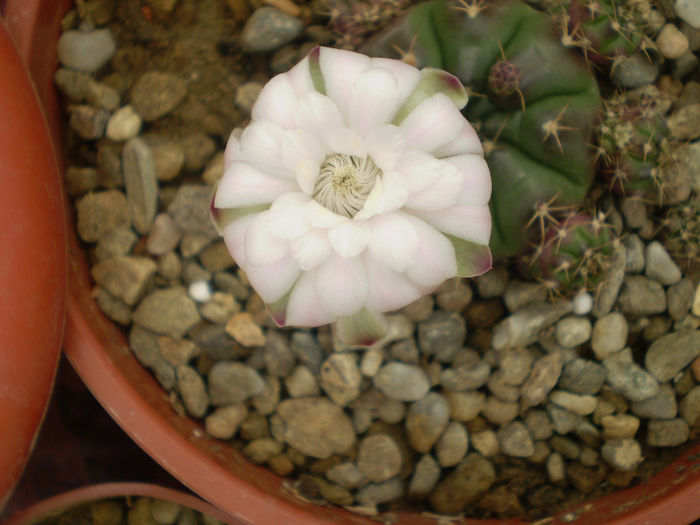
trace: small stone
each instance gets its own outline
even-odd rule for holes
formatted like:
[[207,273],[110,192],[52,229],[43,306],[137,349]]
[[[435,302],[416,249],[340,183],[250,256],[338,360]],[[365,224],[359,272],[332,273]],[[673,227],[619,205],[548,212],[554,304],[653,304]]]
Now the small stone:
[[647,220],[647,216],[646,205],[640,197],[636,196],[632,196],[623,198],[620,206],[620,210],[624,216],[626,225],[631,229],[636,230],[642,228],[645,224]]
[[158,257],[158,273],[167,280],[173,283],[180,278],[182,271],[182,262],[175,252],[171,251]]
[[399,474],[402,466],[402,456],[399,447],[394,440],[388,434],[374,434],[365,438],[360,442],[358,450],[356,464],[360,471],[371,481],[377,483],[383,482]]
[[437,512],[445,514],[457,514],[461,512],[470,504],[475,501],[490,488],[496,479],[496,473],[493,464],[487,459],[473,452],[460,462],[458,466],[439,483],[430,496],[430,503]]
[[548,414],[542,410],[528,410],[524,417],[524,422],[534,440],[545,440],[551,437],[553,430],[552,423]]
[[499,357],[499,369],[502,375],[504,382],[511,385],[518,386],[523,383],[530,373],[534,359],[532,353],[524,348],[515,348],[500,352]]
[[643,461],[640,444],[635,440],[631,439],[615,439],[606,442],[601,449],[601,455],[605,461],[618,470],[627,472],[635,469]]
[[627,340],[629,330],[627,322],[624,316],[618,312],[614,312],[599,318],[595,323],[593,327],[591,347],[597,359],[602,360],[618,352],[624,348]]
[[661,243],[657,241],[651,241],[646,248],[646,264],[645,275],[663,285],[671,285],[677,283],[682,277],[680,270]]
[[416,463],[414,469],[408,489],[408,494],[413,497],[421,498],[426,496],[434,489],[440,477],[441,469],[439,465],[431,455],[427,454],[422,456]]
[[219,361],[210,369],[208,376],[209,395],[211,404],[218,406],[242,402],[253,396],[257,395],[263,392],[266,386],[265,381],[255,369],[241,363],[232,361]]
[[200,348],[192,341],[184,339],[175,339],[165,336],[161,336],[157,338],[158,348],[161,356],[169,363],[175,367],[177,367],[188,364],[191,359],[200,354]]
[[181,287],[173,287],[154,291],[145,297],[134,312],[133,321],[155,332],[177,338],[181,338],[195,325],[200,321],[200,316],[195,303]]
[[90,73],[94,73],[107,63],[116,51],[116,43],[110,29],[97,29],[90,32],[71,30],[63,32],[58,41],[57,48],[58,59],[61,64],[69,68]]
[[589,320],[585,318],[573,317],[566,317],[558,322],[556,326],[555,333],[558,344],[566,348],[573,348],[586,342],[590,338],[591,332],[591,324]]
[[607,470],[601,466],[594,468],[585,467],[580,462],[572,462],[567,465],[566,474],[575,489],[584,494],[587,494],[600,485],[606,476]]
[[700,103],[695,103],[684,107],[674,112],[668,119],[667,124],[673,138],[683,140],[691,140],[700,136]]
[[327,458],[334,454],[344,454],[354,445],[355,436],[351,421],[341,408],[325,398],[304,398],[302,399],[286,399],[279,404],[277,412],[285,422],[285,439],[288,444],[307,456],[322,459]]
[[641,401],[633,402],[631,406],[632,410],[637,416],[652,419],[671,419],[676,417],[677,413],[677,408],[676,395],[671,385],[667,383],[660,385],[658,393],[651,397]]
[[546,409],[552,424],[552,427],[557,434],[565,435],[575,430],[584,421],[583,417],[558,406],[552,403],[547,403]]
[[362,357],[360,368],[362,375],[366,377],[374,377],[378,372],[384,360],[384,349],[377,346],[373,346],[366,351]]
[[633,438],[639,428],[640,424],[639,418],[626,414],[613,414],[604,416],[601,420],[601,423],[603,427],[603,435],[605,439],[622,439]]
[[594,361],[580,358],[575,358],[565,365],[559,381],[559,386],[564,389],[580,394],[597,394],[600,390],[605,382],[607,373],[604,367],[600,364]]
[[487,457],[492,457],[500,453],[501,450],[498,438],[496,434],[493,430],[486,430],[478,432],[471,432],[471,443],[474,449],[484,456]]
[[303,397],[310,397],[317,396],[320,392],[318,384],[314,376],[307,366],[303,365],[299,365],[292,370],[292,371],[284,380],[285,386],[290,396],[294,398]]
[[441,371],[439,379],[440,383],[445,389],[453,391],[463,391],[476,389],[484,385],[488,380],[490,375],[491,367],[485,360],[481,359],[479,354],[472,350],[465,349],[458,354],[457,358],[453,361],[452,366]]
[[700,7],[696,1],[692,0],[676,0],[674,5],[676,13],[679,17],[692,27],[696,29],[700,29]]
[[178,245],[181,237],[181,231],[168,214],[162,213],[156,216],[150,229],[146,244],[146,248],[151,255],[162,255],[171,251]]
[[241,344],[247,347],[256,347],[265,345],[266,338],[261,328],[254,321],[250,313],[246,312],[241,312],[234,315],[227,323],[225,329],[228,334]]
[[519,400],[520,396],[520,390],[518,386],[511,385],[505,382],[501,370],[498,370],[491,375],[487,384],[489,391],[501,400],[513,402]]
[[205,185],[183,184],[178,189],[172,201],[168,207],[168,213],[183,232],[194,234],[201,234],[210,239],[218,239],[218,234],[213,226],[209,213],[209,207],[212,191],[210,187]]
[[689,44],[687,37],[673,24],[668,23],[660,31],[656,39],[656,44],[660,53],[666,58],[671,59],[676,59],[683,55],[688,50]]
[[213,437],[220,439],[230,439],[234,437],[240,425],[248,416],[248,411],[245,405],[241,403],[237,403],[218,408],[205,418],[205,426],[207,433]]
[[627,348],[603,360],[603,364],[608,372],[607,382],[617,391],[631,401],[641,401],[649,398],[657,394],[659,390],[659,385],[653,376],[640,367],[633,361],[630,349]]
[[103,137],[106,126],[109,119],[109,114],[103,110],[92,106],[82,105],[77,106],[73,106],[69,108],[70,116],[70,127],[82,138],[86,140],[94,140]]
[[494,396],[488,396],[482,411],[483,415],[491,422],[498,425],[502,425],[514,420],[518,415],[520,408],[519,402],[513,401],[504,401]]
[[105,84],[91,80],[87,86],[85,94],[86,101],[91,105],[105,110],[109,112],[113,112],[119,107],[120,99],[119,93],[111,87]]
[[281,384],[279,379],[274,376],[267,376],[265,379],[265,388],[261,393],[254,396],[251,399],[252,404],[256,411],[261,415],[268,415],[274,412],[280,399]]
[[584,290],[581,290],[576,294],[572,300],[573,304],[573,313],[580,316],[586,315],[592,311],[594,302],[592,295]]
[[521,389],[521,397],[526,406],[535,406],[542,403],[556,384],[562,371],[562,355],[559,351],[542,357],[535,361],[531,372]]
[[646,262],[645,261],[645,247],[643,241],[635,234],[630,234],[623,239],[622,242],[626,252],[626,273],[638,273],[644,270]]
[[251,441],[242,450],[245,457],[254,463],[259,464],[265,463],[274,456],[280,453],[283,447],[280,443],[271,438],[265,437]]
[[93,266],[91,273],[96,282],[114,296],[120,299],[129,305],[134,305],[141,299],[152,279],[157,267],[151,259],[145,257],[127,256],[122,256],[102,260]]
[[325,474],[327,479],[348,490],[352,490],[367,484],[368,481],[366,477],[358,467],[354,463],[346,462],[334,466],[328,469]]
[[167,142],[160,144],[155,144],[151,145],[151,149],[155,164],[157,178],[161,181],[169,181],[178,176],[184,164],[184,153],[177,144]]
[[486,397],[484,393],[476,391],[468,392],[459,392],[445,391],[444,394],[450,406],[450,419],[457,421],[468,422],[476,418],[482,410],[485,404]]
[[427,320],[423,321],[418,324],[418,340],[420,349],[424,355],[434,355],[440,362],[448,362],[452,360],[457,352],[461,348],[466,336],[466,324],[464,318],[458,313],[452,312],[436,311]]
[[90,513],[92,520],[92,525],[120,525],[124,523],[123,508],[117,501],[109,500],[103,500],[90,504]]
[[295,364],[295,358],[290,348],[286,337],[276,332],[271,332],[267,337],[264,347],[264,356],[265,368],[270,375],[277,377],[286,377],[291,371]]
[[428,392],[430,388],[430,384],[428,378],[423,369],[418,366],[397,362],[391,362],[382,367],[377,374],[373,377],[374,384],[379,390],[389,398],[404,401],[416,401],[423,398]]
[[499,297],[504,294],[507,286],[507,281],[508,275],[504,266],[497,266],[490,271],[482,275],[477,277],[473,280],[476,285],[479,295],[484,298],[492,298]]
[[544,302],[547,298],[547,292],[544,287],[537,283],[526,282],[514,280],[509,282],[504,294],[503,298],[507,308],[511,312],[515,312],[528,305],[531,304]]
[[555,435],[549,441],[553,450],[561,454],[568,459],[573,460],[578,459],[581,451],[581,447],[576,441],[559,435]]
[[357,363],[357,359],[354,353],[335,353],[328,357],[321,366],[320,377],[320,386],[331,399],[340,406],[345,406],[359,396],[362,379]]
[[565,470],[565,463],[561,454],[554,452],[548,457],[546,466],[549,479],[552,483],[558,484],[564,481],[566,477]]
[[178,504],[170,501],[158,499],[153,499],[151,503],[151,514],[156,523],[160,525],[171,525],[175,523],[181,511],[182,507]]
[[683,418],[691,427],[695,427],[697,425],[700,414],[700,386],[694,386],[683,398],[680,402],[679,407],[680,413]]
[[104,314],[114,321],[124,326],[131,324],[131,308],[121,298],[116,297],[100,286],[95,286],[92,291],[92,296]]
[[525,309],[510,315],[504,320],[497,324],[493,331],[492,345],[494,349],[499,350],[521,346],[526,346],[536,341],[543,329],[553,324],[572,309],[571,302],[563,301],[551,303],[541,303],[532,305]]
[[281,47],[298,37],[303,30],[304,24],[300,19],[271,7],[260,7],[253,12],[246,22],[241,34],[241,46],[244,52],[251,53],[260,53],[272,51]]
[[552,391],[549,397],[551,402],[574,413],[581,415],[588,415],[593,413],[597,405],[597,399],[594,395],[576,394],[562,390]]
[[634,316],[645,316],[662,313],[666,310],[666,297],[663,287],[657,282],[641,276],[629,276],[624,279],[624,284],[620,293],[618,301],[622,311]]
[[694,292],[694,287],[692,282],[689,278],[684,278],[675,284],[669,287],[667,291],[667,297],[668,311],[669,315],[672,319],[677,321],[683,319],[688,313],[692,305]]
[[155,166],[150,149],[141,138],[133,138],[126,143],[123,152],[123,170],[127,201],[132,224],[137,231],[142,234],[148,234],[154,219],[157,207],[158,195],[158,187],[156,179]]
[[469,286],[464,278],[455,277],[444,282],[436,292],[436,303],[442,310],[460,312],[466,308],[472,300],[473,294],[472,290]]
[[213,186],[223,177],[224,169],[224,156],[223,152],[218,152],[209,161],[202,175],[202,180],[208,185]]
[[84,194],[95,189],[98,185],[98,175],[96,169],[89,167],[80,167],[72,166],[67,168],[64,177],[66,185],[66,190],[69,196],[76,196]]
[[85,73],[65,68],[59,68],[54,75],[54,81],[59,90],[72,102],[81,102],[85,100],[87,93],[88,87],[92,81],[92,76]]
[[700,330],[687,330],[685,331],[673,332],[659,338],[652,343],[647,351],[645,359],[645,366],[659,381],[664,382],[672,379],[695,359],[700,353]]
[[439,463],[443,467],[449,467],[458,464],[466,454],[469,444],[469,438],[467,430],[463,424],[452,420],[447,426],[435,445],[435,453]]
[[184,98],[187,92],[187,87],[184,81],[178,76],[170,73],[152,72],[147,72],[137,79],[131,91],[131,105],[145,121],[150,122],[158,119],[170,113]]
[[593,313],[596,317],[600,317],[610,312],[618,297],[619,291],[625,277],[626,263],[626,249],[621,246],[614,251],[612,256],[609,261],[609,265],[603,273],[603,278],[596,288],[594,309],[593,307]]
[[263,84],[255,81],[250,81],[239,86],[236,90],[234,100],[237,107],[247,114],[250,114],[254,104],[263,88]]
[[198,372],[191,367],[183,365],[177,368],[178,384],[178,390],[182,399],[186,410],[191,416],[199,418],[204,416],[209,404],[205,384]]
[[659,64],[650,60],[638,52],[629,56],[621,56],[616,67],[612,73],[612,81],[627,88],[637,88],[654,82],[658,76],[659,70]]
[[398,499],[403,496],[403,484],[400,478],[393,478],[381,484],[370,484],[359,490],[356,495],[357,502],[362,506],[368,507],[390,502]]
[[174,388],[176,383],[176,377],[175,368],[162,357],[158,347],[158,336],[153,332],[134,323],[129,334],[129,344],[134,354],[141,363],[143,365],[153,370],[158,381],[165,389],[169,390]]
[[668,420],[649,420],[647,430],[647,444],[651,446],[660,447],[671,447],[679,445],[687,441],[690,433],[689,427],[686,420],[679,418]]
[[504,454],[514,457],[528,457],[534,454],[534,443],[526,426],[519,421],[515,421],[506,425],[500,429],[497,434],[501,448]]
[[106,131],[106,137],[115,142],[126,141],[137,136],[141,128],[142,122],[141,118],[133,109],[132,105],[127,105],[114,112],[107,122]]
[[404,419],[406,412],[405,404],[400,401],[387,398],[379,407],[377,410],[377,416],[383,421],[389,424],[395,424],[400,422]]
[[323,351],[314,337],[309,332],[297,331],[292,334],[290,345],[291,350],[299,361],[304,364],[314,373],[319,373],[322,361],[324,360]]
[[449,404],[444,396],[435,392],[431,392],[422,399],[411,404],[406,417],[406,429],[408,442],[418,453],[426,453],[430,450],[441,434],[447,425],[449,418]]
[[[179,148],[184,152],[184,168],[190,171],[199,171],[203,169],[209,161],[215,152],[217,147],[215,142],[206,134],[202,132],[196,132],[188,135],[181,139],[178,143]],[[211,191],[211,187],[207,186]]]

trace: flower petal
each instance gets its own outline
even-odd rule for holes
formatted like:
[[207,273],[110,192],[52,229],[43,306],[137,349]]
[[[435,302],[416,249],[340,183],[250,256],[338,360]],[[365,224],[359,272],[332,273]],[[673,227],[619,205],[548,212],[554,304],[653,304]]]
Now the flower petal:
[[286,72],[291,85],[298,96],[301,97],[307,93],[314,90],[314,86],[310,70],[309,56],[307,56]]
[[415,264],[406,270],[406,276],[418,285],[429,289],[436,287],[448,278],[454,277],[457,273],[457,264],[455,250],[448,238],[433,227],[419,219],[410,216],[411,221],[417,232],[418,244],[418,251]]
[[397,126],[389,124],[375,127],[367,134],[366,139],[367,150],[369,155],[378,167],[384,172],[386,172],[394,169],[401,156],[406,148],[406,143],[401,132]]
[[378,67],[385,68],[392,72],[397,80],[397,93],[398,103],[402,104],[414,90],[421,78],[421,72],[416,68],[400,60],[379,57],[370,59],[370,67]]
[[456,202],[465,206],[481,206],[487,204],[491,196],[492,184],[489,168],[487,163],[482,156],[471,154],[463,154],[446,158],[445,157],[444,161],[453,165],[458,169],[461,175],[463,183]]
[[387,69],[375,67],[365,70],[357,75],[350,94],[347,107],[348,111],[347,115],[349,126],[363,136],[377,126],[390,123],[398,108],[397,78]]
[[412,210],[411,213],[439,230],[448,234],[480,244],[488,245],[491,231],[491,217],[488,205],[475,207],[456,205],[446,209],[434,211]]
[[295,122],[295,108],[297,107],[299,98],[286,73],[282,73],[275,76],[265,84],[251,110],[251,117],[253,121],[264,119],[272,121],[286,129],[294,128]]
[[241,128],[235,128],[230,135],[224,153],[224,166],[226,167],[233,162],[239,160],[243,160],[240,147],[240,139],[243,129]]
[[246,263],[251,265],[262,266],[271,264],[278,261],[289,253],[289,245],[288,241],[281,239],[273,234],[274,225],[270,223],[270,212],[266,211],[256,215],[254,219],[248,227],[245,237],[245,253]]
[[407,268],[415,263],[418,246],[418,241],[416,229],[405,215],[399,212],[382,215],[378,215],[370,219],[370,223],[372,236],[369,245],[369,253],[371,257],[384,263],[391,269],[399,273],[404,272]]
[[320,142],[312,134],[302,130],[295,130],[288,133],[283,142],[282,147],[282,154],[286,164],[292,169],[295,174],[297,183],[302,191],[309,195],[313,192],[313,188],[318,175],[320,166],[324,159],[326,154]]
[[348,116],[347,109],[350,94],[356,78],[363,71],[369,68],[370,60],[367,56],[357,53],[345,50],[322,47],[320,51],[319,62],[323,78],[325,82],[326,94],[337,104],[344,116]]
[[483,147],[476,131],[472,125],[465,119],[464,119],[462,128],[454,139],[433,151],[434,156],[438,158],[448,157],[463,154],[473,154],[483,156],[484,154]]
[[372,257],[366,254],[363,259],[367,276],[369,291],[366,306],[368,310],[375,312],[383,312],[396,310],[418,299],[422,294],[404,275],[400,275]]
[[301,98],[296,107],[295,124],[297,128],[307,131],[317,138],[322,138],[331,130],[344,126],[344,120],[338,107],[332,99],[327,96],[315,91],[311,91]]
[[292,240],[302,236],[310,230],[311,225],[306,215],[305,206],[309,199],[309,197],[303,193],[299,192],[285,194],[278,198],[272,205],[268,213],[268,222],[273,235],[282,239]]
[[265,174],[246,162],[232,162],[227,168],[217,188],[213,206],[220,209],[225,208],[233,208],[270,203],[285,192],[297,190],[296,183],[292,180],[279,178]]
[[363,158],[367,156],[367,148],[365,140],[356,132],[349,128],[336,128],[328,132],[324,137],[328,148],[330,152],[356,156]]
[[440,173],[436,180],[424,189],[418,192],[409,195],[406,201],[406,206],[413,209],[432,210],[439,210],[453,205],[457,200],[463,185],[463,177],[456,167],[448,163],[442,162],[440,168]]
[[327,232],[314,229],[302,236],[290,242],[290,249],[291,253],[301,270],[306,271],[312,270],[329,257],[332,252],[332,248],[328,240]]
[[239,266],[245,264],[245,239],[248,228],[251,222],[255,219],[258,214],[249,214],[229,223],[222,231],[222,235],[228,251]]
[[363,264],[359,257],[346,259],[336,255],[332,255],[318,267],[316,277],[316,289],[321,305],[328,313],[336,318],[348,316],[355,314],[362,308],[367,298],[368,286]]
[[480,275],[492,268],[492,257],[489,246],[475,243],[449,235],[445,235],[452,244],[455,250],[457,265],[457,274],[461,277],[472,277]]
[[248,125],[241,135],[240,143],[241,153],[244,159],[265,173],[283,178],[293,178],[295,175],[293,171],[285,162],[282,146],[288,134],[284,129],[274,122],[269,120],[257,120]]
[[408,146],[416,148],[427,152],[431,152],[452,141],[463,128],[464,118],[449,97],[442,93],[437,93],[422,102],[406,116],[399,126],[403,132]]
[[370,236],[370,231],[369,226],[366,221],[356,220],[349,220],[344,223],[336,227],[329,230],[328,237],[330,244],[339,256],[345,258],[349,258],[357,256],[365,249],[369,242]]
[[423,151],[416,149],[406,150],[399,160],[395,169],[402,177],[408,193],[411,194],[419,192],[427,188],[436,181],[440,174],[443,167],[442,163],[431,155]]
[[286,294],[297,279],[300,274],[300,269],[290,254],[269,265],[258,266],[245,263],[242,267],[249,281],[254,289],[265,303],[273,303],[281,298]]
[[420,104],[426,99],[438,93],[447,96],[458,110],[460,110],[465,107],[468,101],[468,95],[465,88],[457,77],[441,69],[426,67],[420,71],[421,75],[420,79],[415,88],[410,94],[399,109],[394,119],[394,123],[399,124]]
[[312,199],[306,204],[306,213],[313,227],[318,228],[332,228],[340,225],[349,220],[348,218],[335,213],[326,208],[316,201]]
[[331,323],[336,319],[329,311],[325,309],[321,303],[316,287],[317,274],[318,270],[313,270],[309,272],[303,273],[292,289],[289,299],[286,315],[286,325],[313,327]]

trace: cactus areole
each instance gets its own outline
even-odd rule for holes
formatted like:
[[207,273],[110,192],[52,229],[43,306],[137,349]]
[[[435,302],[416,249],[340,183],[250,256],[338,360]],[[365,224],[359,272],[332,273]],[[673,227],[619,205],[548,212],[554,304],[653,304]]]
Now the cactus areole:
[[526,247],[529,239],[524,227],[537,205],[554,198],[557,205],[582,203],[592,179],[594,158],[590,145],[592,128],[601,103],[596,80],[581,54],[564,46],[557,25],[545,14],[534,10],[519,0],[491,0],[479,2],[450,2],[437,0],[417,5],[363,47],[362,51],[373,56],[396,57],[398,50],[410,50],[417,58],[419,67],[430,66],[445,69],[458,77],[472,95],[465,112],[469,121],[474,123],[482,137],[493,182],[492,208],[493,226],[490,246],[495,256],[505,257],[518,254]]

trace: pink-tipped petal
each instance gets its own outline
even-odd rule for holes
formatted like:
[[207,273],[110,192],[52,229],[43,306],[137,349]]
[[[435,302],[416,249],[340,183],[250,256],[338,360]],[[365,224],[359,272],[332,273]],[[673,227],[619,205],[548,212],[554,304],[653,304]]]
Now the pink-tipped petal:
[[248,228],[251,222],[255,219],[257,214],[249,214],[229,223],[223,230],[222,235],[227,248],[232,257],[239,266],[243,265],[246,261],[245,254],[245,239]]
[[315,268],[329,257],[332,252],[332,248],[328,240],[327,232],[314,229],[302,236],[290,242],[290,249],[291,253],[301,270],[308,271]]
[[421,102],[418,106],[409,113],[399,126],[403,132],[408,146],[428,152],[432,152],[450,142],[461,129],[465,120],[450,98],[442,93],[438,93]]
[[394,169],[405,150],[406,144],[402,133],[397,126],[389,124],[376,127],[369,132],[366,137],[367,150],[368,154],[379,168],[384,172],[390,171]]
[[458,193],[457,203],[466,206],[482,206],[488,203],[491,196],[492,185],[490,173],[488,165],[484,158],[478,155],[470,154],[464,154],[447,158],[444,161],[456,167],[462,178],[462,186]]
[[338,319],[333,326],[334,334],[342,344],[351,347],[366,347],[374,344],[387,334],[388,328],[388,322],[385,316],[379,313],[372,312],[366,309],[362,309],[354,315]]
[[380,262],[365,254],[363,258],[369,287],[369,291],[366,306],[370,311],[379,312],[384,312],[396,310],[418,299],[422,294],[406,277],[395,272]]
[[457,266],[455,249],[447,237],[442,234],[436,229],[428,224],[412,216],[411,221],[417,231],[418,243],[418,251],[415,264],[407,270],[406,276],[419,286],[429,289],[434,288],[447,279],[453,277],[457,274]]
[[397,96],[399,105],[403,103],[413,91],[420,81],[421,75],[420,71],[416,68],[399,60],[379,57],[370,59],[370,67],[379,67],[387,69],[392,72],[397,79]]
[[346,259],[336,255],[332,255],[318,267],[316,278],[316,290],[322,307],[335,318],[349,316],[360,310],[366,301],[368,292],[368,285],[363,264],[359,257]]
[[289,79],[290,83],[298,97],[301,97],[307,93],[314,90],[314,86],[310,70],[309,56],[307,56],[286,72]]
[[423,190],[409,195],[406,201],[406,206],[413,209],[430,210],[439,210],[451,206],[456,203],[463,185],[462,176],[455,166],[443,162],[437,179]]
[[428,188],[435,183],[441,172],[443,165],[440,161],[429,154],[418,149],[410,149],[405,151],[399,160],[395,169],[402,177],[408,194],[413,194]]
[[268,213],[268,222],[273,235],[282,239],[293,240],[307,233],[310,229],[311,225],[306,215],[304,207],[310,198],[303,193],[299,192],[285,194],[275,200]]
[[349,126],[363,136],[373,129],[380,125],[389,123],[398,108],[397,78],[388,70],[383,68],[371,68],[360,73],[355,80],[348,102],[348,111],[347,115]]
[[268,120],[259,120],[253,122],[246,127],[241,136],[240,143],[241,153],[244,159],[264,173],[281,178],[295,178],[294,172],[285,162],[283,145],[288,133],[275,122]]
[[294,128],[295,122],[295,109],[298,104],[299,98],[286,73],[282,73],[277,75],[267,82],[260,93],[251,111],[251,117],[253,121],[264,119],[272,121],[286,129]]
[[228,166],[218,186],[214,200],[214,206],[219,209],[228,208],[235,208],[270,203],[283,194],[297,189],[295,181],[267,175],[246,162],[237,161]]
[[371,257],[382,262],[394,271],[401,273],[416,262],[416,257],[418,249],[418,241],[416,229],[406,215],[397,211],[386,215],[377,215],[370,220],[372,235],[369,245],[369,253]]
[[318,269],[302,274],[292,289],[287,307],[286,324],[296,326],[314,327],[328,324],[334,321],[335,317],[326,309],[322,305],[317,292],[316,285],[317,275]]
[[365,249],[369,242],[370,236],[370,231],[369,226],[365,221],[351,220],[329,230],[328,235],[329,243],[340,257],[349,258],[357,256]]
[[484,155],[483,147],[476,131],[472,125],[465,118],[462,128],[455,138],[433,151],[435,157],[440,158],[449,157],[462,154],[472,154],[482,156]]
[[319,168],[325,157],[326,153],[320,142],[311,133],[301,130],[295,130],[287,134],[282,145],[282,154],[286,164],[292,169],[295,175],[296,181],[302,191],[309,195],[313,192],[314,185],[319,172]]
[[243,130],[242,128],[235,128],[230,134],[224,153],[224,166],[226,167],[235,161],[243,160],[240,147],[240,140]]
[[435,211],[411,210],[410,213],[430,224],[442,232],[483,245],[488,245],[491,231],[491,217],[488,205],[475,207],[456,205],[446,209]]
[[266,266],[278,261],[289,254],[289,242],[278,237],[273,234],[274,224],[270,224],[270,212],[268,211],[256,215],[254,219],[248,227],[245,238],[245,251],[246,263],[250,265],[261,266]]
[[288,255],[275,262],[267,265],[259,266],[249,264],[245,264],[243,268],[249,281],[254,289],[265,303],[274,303],[284,296],[289,290],[300,274],[300,269],[292,257]]
[[296,113],[295,120],[295,124],[297,128],[312,134],[316,138],[321,139],[331,130],[344,126],[344,120],[338,107],[334,101],[327,96],[315,91],[306,94],[295,107]]
[[363,71],[369,68],[370,60],[367,56],[357,53],[345,50],[322,47],[319,56],[321,72],[325,83],[326,94],[337,104],[343,114],[347,117],[347,108],[351,92],[356,78]]
[[489,246],[475,243],[449,235],[446,236],[452,244],[455,250],[457,262],[457,275],[461,277],[472,277],[480,275],[492,268],[492,257]]

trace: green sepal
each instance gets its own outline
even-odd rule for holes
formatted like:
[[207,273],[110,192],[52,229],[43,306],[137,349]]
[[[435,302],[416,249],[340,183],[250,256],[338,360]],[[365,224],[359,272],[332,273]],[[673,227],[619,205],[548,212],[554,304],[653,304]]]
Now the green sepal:
[[489,246],[479,244],[447,234],[444,234],[452,244],[454,248],[457,262],[457,277],[474,277],[483,274],[492,268],[492,255]]
[[370,346],[378,341],[387,334],[388,327],[388,322],[385,316],[381,314],[362,309],[354,315],[338,319],[333,325],[333,330],[335,335],[340,342],[347,346],[354,347],[365,347]]
[[271,204],[263,204],[237,208],[218,208],[214,206],[214,196],[216,192],[215,188],[210,204],[210,218],[218,234],[222,236],[224,228],[232,222],[242,217],[250,214],[263,212],[270,208]]
[[417,85],[399,109],[392,123],[398,125],[423,101],[438,93],[442,93],[449,97],[458,109],[464,108],[468,101],[468,95],[465,88],[457,77],[441,69],[428,67],[421,70],[421,77]]
[[266,308],[270,317],[278,327],[282,327],[286,326],[286,314],[290,296],[294,285],[292,285],[287,293],[281,298],[273,303],[266,304]]
[[315,90],[324,95],[327,95],[326,90],[325,81],[322,74],[320,66],[320,53],[321,49],[318,45],[308,53],[310,75]]

